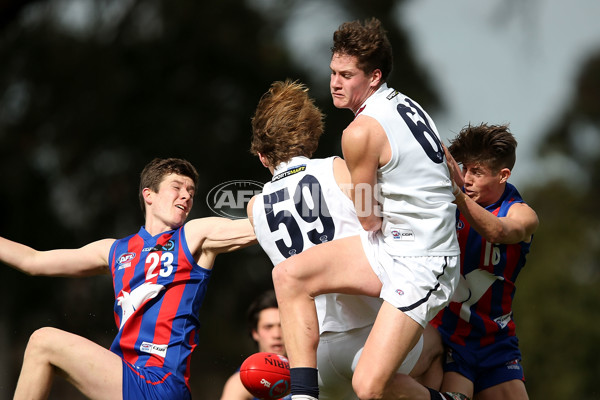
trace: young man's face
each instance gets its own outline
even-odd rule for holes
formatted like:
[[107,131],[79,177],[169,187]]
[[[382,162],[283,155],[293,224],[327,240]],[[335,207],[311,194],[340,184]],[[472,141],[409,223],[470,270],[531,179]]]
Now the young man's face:
[[175,174],[170,174],[165,176],[161,182],[157,193],[150,191],[150,195],[151,204],[146,207],[150,207],[153,216],[163,221],[168,226],[175,229],[183,225],[193,205],[193,199],[195,188],[193,180],[186,176]]
[[462,171],[464,178],[464,184],[465,192],[469,197],[482,206],[487,206],[496,202],[501,196],[504,190],[504,184],[508,177],[506,173],[510,176],[510,172],[506,167],[495,173],[487,166],[478,163],[476,164],[464,164]]
[[279,312],[278,308],[268,308],[260,311],[257,327],[252,333],[252,337],[258,344],[259,351],[264,352],[270,352],[285,356],[285,351],[280,320]]
[[343,54],[334,53],[330,65],[331,72],[330,83],[330,89],[333,100],[334,106],[338,108],[346,108],[350,109],[356,114],[359,108],[370,95],[376,90],[379,80],[375,73],[366,74],[357,67],[357,61],[356,57]]

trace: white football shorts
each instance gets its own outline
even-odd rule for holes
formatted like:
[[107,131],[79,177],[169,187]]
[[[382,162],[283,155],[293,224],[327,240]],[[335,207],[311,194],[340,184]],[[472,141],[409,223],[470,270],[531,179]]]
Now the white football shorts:
[[448,304],[458,284],[460,275],[459,255],[447,256],[394,256],[385,251],[383,237],[373,233],[362,231],[361,239],[365,253],[373,270],[382,283],[380,298],[396,307],[425,328],[428,322],[443,308]]

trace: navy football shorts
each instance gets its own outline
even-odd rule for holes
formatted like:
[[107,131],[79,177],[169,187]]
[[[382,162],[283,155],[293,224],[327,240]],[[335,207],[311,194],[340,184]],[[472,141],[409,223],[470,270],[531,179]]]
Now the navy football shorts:
[[141,368],[133,365],[123,359],[123,400],[130,400],[149,399],[156,400],[191,400],[191,394],[184,380],[170,372],[158,367],[145,367]]
[[490,357],[485,360],[477,360],[474,354],[467,351],[458,351],[456,349],[448,349],[443,367],[445,372],[455,372],[461,374],[474,383],[474,394],[483,390],[496,385],[513,380],[520,380],[525,381],[523,369],[519,357],[508,361],[493,362],[494,358]]

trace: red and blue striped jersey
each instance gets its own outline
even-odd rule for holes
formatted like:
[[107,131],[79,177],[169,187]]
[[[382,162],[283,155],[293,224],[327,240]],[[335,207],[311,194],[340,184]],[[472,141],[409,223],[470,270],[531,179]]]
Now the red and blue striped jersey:
[[114,312],[118,333],[111,346],[112,351],[134,365],[141,367],[160,367],[184,379],[188,385],[190,356],[198,342],[199,310],[204,299],[211,271],[200,267],[195,261],[186,243],[183,225],[179,229],[152,236],[142,227],[137,234],[115,241],[110,250],[110,268],[113,279],[115,298]]
[[[512,310],[512,303],[516,289],[515,282],[519,273],[524,266],[531,243],[522,242],[515,244],[497,244],[488,242],[472,228],[466,219],[458,213],[457,230],[461,253],[461,281],[449,305],[438,314],[432,323],[440,332],[445,342],[476,349],[501,343],[512,342],[512,348],[518,347]],[[502,197],[495,203],[485,208],[498,217],[506,216],[510,207],[516,203],[523,203],[522,197],[513,185],[507,184]]]

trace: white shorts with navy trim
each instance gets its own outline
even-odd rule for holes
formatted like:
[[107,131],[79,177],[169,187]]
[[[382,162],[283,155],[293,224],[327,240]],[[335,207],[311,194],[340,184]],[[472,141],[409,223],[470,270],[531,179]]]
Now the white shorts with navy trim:
[[380,298],[402,311],[424,328],[435,315],[448,304],[459,282],[460,268],[458,255],[444,256],[400,256],[390,255],[383,247],[384,243],[381,236],[368,232],[362,231],[361,239],[365,253],[373,270],[382,283]]

